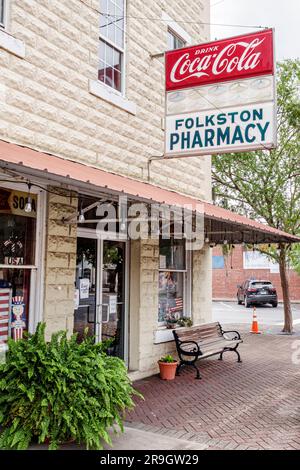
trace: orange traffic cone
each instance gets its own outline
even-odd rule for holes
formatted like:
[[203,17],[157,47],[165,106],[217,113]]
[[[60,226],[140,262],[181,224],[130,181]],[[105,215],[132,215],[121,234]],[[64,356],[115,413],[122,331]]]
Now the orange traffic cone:
[[253,310],[253,319],[252,324],[251,333],[255,334],[259,334],[261,333],[258,328],[258,324],[256,311],[256,307],[254,305]]

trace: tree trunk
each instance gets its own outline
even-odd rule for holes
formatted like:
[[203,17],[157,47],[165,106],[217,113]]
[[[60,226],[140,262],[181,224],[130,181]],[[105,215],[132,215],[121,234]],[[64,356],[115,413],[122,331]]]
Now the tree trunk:
[[287,273],[286,253],[286,249],[283,244],[280,247],[279,262],[280,274],[282,291],[283,295],[284,313],[284,325],[283,332],[293,334],[293,323],[291,305],[290,298],[289,283]]

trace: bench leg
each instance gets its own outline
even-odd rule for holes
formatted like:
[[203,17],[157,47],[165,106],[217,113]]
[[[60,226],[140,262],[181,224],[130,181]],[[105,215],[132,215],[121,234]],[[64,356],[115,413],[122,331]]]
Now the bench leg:
[[176,376],[177,376],[181,375],[179,374],[180,370],[183,365],[181,362],[177,365],[176,372]]
[[197,373],[196,372],[196,376],[195,379],[200,380],[202,378],[200,374],[200,372],[198,368],[195,363],[190,364],[193,366]]
[[220,352],[220,357],[217,359],[221,361],[223,360],[223,356],[224,352],[223,352],[221,354]]
[[241,363],[242,361],[240,355],[236,348],[232,350],[237,354],[238,358],[238,361],[236,362]]

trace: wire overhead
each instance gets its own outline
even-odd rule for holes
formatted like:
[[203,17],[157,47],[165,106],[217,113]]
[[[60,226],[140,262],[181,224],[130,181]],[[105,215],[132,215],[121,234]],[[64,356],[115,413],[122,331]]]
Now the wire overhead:
[[82,0],[78,0],[82,3],[88,8],[96,12],[105,17],[110,18],[116,18],[118,21],[126,19],[137,19],[143,21],[157,21],[165,23],[170,23],[175,22],[173,23],[191,24],[209,26],[235,27],[243,28],[256,29],[268,29],[268,26],[254,25],[229,24],[223,23],[215,23],[199,21],[186,21],[182,19],[177,18],[171,19],[167,19],[155,17],[145,17],[130,15],[117,15],[105,13],[98,9],[88,5]]
[[137,19],[143,21],[157,21],[170,23],[173,22],[186,24],[205,25],[213,26],[232,27],[248,28],[255,29],[268,29],[268,26],[249,25],[233,24],[219,23],[215,23],[199,21],[187,21],[180,19],[173,20],[154,17],[143,17],[128,15],[123,16],[105,13],[97,10],[101,15],[110,18],[116,18],[116,21],[119,21],[123,19]]

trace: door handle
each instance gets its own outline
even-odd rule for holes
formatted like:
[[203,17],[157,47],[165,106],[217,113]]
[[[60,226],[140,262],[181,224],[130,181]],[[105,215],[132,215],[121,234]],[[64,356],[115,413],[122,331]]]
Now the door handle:
[[[100,311],[99,322],[97,323],[101,324],[105,324],[109,323],[110,315],[110,309],[109,304],[100,304],[96,306],[98,307]],[[106,306],[107,308],[107,316],[105,320],[103,320],[103,306]]]

